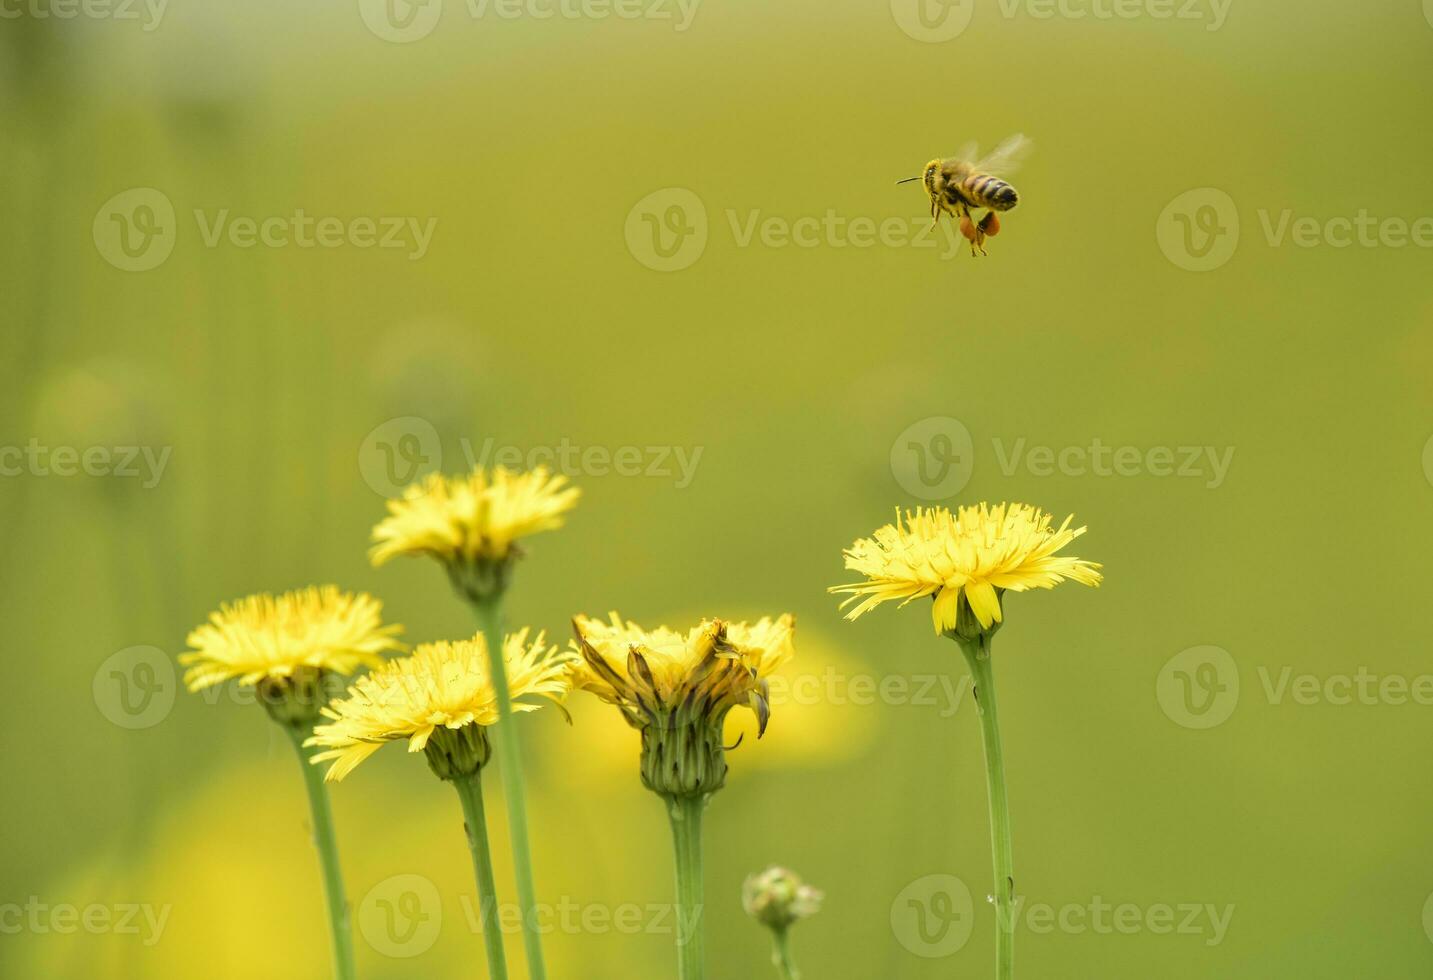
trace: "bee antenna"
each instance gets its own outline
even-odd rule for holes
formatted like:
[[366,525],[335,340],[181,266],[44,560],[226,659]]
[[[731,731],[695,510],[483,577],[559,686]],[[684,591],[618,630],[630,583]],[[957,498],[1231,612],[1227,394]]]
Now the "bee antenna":
[[906,178],[896,181],[896,184],[903,184],[903,183],[915,181],[923,179],[922,176],[917,176]]

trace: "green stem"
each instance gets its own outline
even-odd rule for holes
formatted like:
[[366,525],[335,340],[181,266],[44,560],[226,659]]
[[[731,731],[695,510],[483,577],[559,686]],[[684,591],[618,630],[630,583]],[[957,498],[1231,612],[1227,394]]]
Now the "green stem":
[[678,980],[704,980],[704,880],[702,838],[702,817],[706,802],[705,797],[666,797],[674,842],[678,907],[677,914]]
[[496,744],[504,790],[519,903],[522,915],[522,932],[526,953],[528,974],[531,980],[545,980],[546,976],[536,913],[536,900],[526,808],[524,779],[518,728],[514,717],[503,649],[501,598],[496,597],[484,602],[473,602],[478,622],[487,644],[493,682],[498,704],[500,724],[488,735]]
[[789,929],[776,929],[774,933],[774,948],[773,961],[783,980],[800,980],[800,974],[796,968],[790,952]]
[[507,980],[507,971],[494,877],[481,784],[481,770],[468,777],[456,779],[453,783],[461,800],[465,819],[465,829],[472,857],[485,943],[490,980]]
[[355,980],[356,975],[349,914],[341,871],[329,798],[324,782],[323,768],[310,763],[312,752],[301,744],[312,733],[311,729],[294,725],[282,725],[293,741],[303,772],[310,807],[314,840],[319,856],[327,905],[336,980]]
[[991,637],[983,633],[978,640],[961,644],[972,674],[985,751],[995,886],[994,895],[997,915],[996,980],[1011,980],[1013,974],[1014,890],[1011,830],[995,685],[991,657]]

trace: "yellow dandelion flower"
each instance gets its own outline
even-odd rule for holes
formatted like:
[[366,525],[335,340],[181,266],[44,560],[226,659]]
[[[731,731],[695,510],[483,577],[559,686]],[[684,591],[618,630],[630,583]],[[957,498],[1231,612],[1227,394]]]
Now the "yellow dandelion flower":
[[[470,775],[488,761],[488,745],[482,730],[499,722],[497,695],[491,675],[487,644],[481,632],[471,640],[420,644],[411,655],[389,661],[384,668],[359,678],[343,698],[322,709],[329,722],[318,725],[306,744],[325,749],[312,755],[313,763],[334,760],[325,778],[337,782],[387,742],[407,740],[410,752],[426,751],[439,776]],[[535,711],[547,700],[560,705],[570,688],[574,657],[547,644],[541,631],[530,642],[528,628],[506,636],[503,651],[514,712]],[[443,732],[461,733],[458,739],[441,738]]]
[[606,622],[578,615],[573,621],[577,637],[574,647],[581,660],[574,677],[574,685],[617,707],[629,724],[642,733],[642,779],[649,788],[664,795],[682,796],[713,792],[724,784],[726,769],[722,739],[723,721],[732,707],[745,706],[756,712],[759,736],[764,733],[769,717],[768,678],[793,656],[794,619],[789,613],[774,619],[765,617],[753,624],[706,620],[683,635],[664,626],[649,630],[621,618],[615,611]]
[[381,624],[382,603],[365,593],[347,594],[329,584],[280,595],[258,594],[224,605],[186,638],[192,651],[179,656],[180,663],[190,665],[184,679],[190,691],[198,691],[234,678],[246,686],[268,679],[291,678],[305,668],[349,675],[361,666],[376,667],[383,662],[382,652],[403,648],[394,637],[403,627]]
[[521,474],[499,466],[490,472],[479,467],[467,476],[455,477],[433,474],[407,488],[401,498],[388,501],[388,516],[373,528],[372,563],[378,567],[398,555],[430,555],[446,562],[502,562],[510,556],[518,539],[562,526],[565,513],[574,507],[582,491],[567,485],[567,478],[542,467]]
[[845,551],[845,568],[866,575],[866,581],[832,587],[829,592],[850,594],[841,607],[856,603],[845,617],[854,620],[883,602],[899,600],[902,605],[914,599],[933,595],[933,622],[936,633],[954,630],[963,610],[975,617],[983,631],[1002,621],[1002,592],[1052,587],[1067,579],[1095,587],[1102,581],[1098,563],[1056,554],[1087,529],[1071,527],[1072,516],[1055,529],[1050,514],[1028,505],[1015,503],[992,506],[985,503],[951,512],[945,506],[897,513],[895,523],[878,528],[872,538],[861,538]]
[[573,684],[620,708],[636,728],[645,726],[652,710],[694,700],[702,702],[712,714],[742,703],[766,718],[765,680],[792,657],[794,619],[789,613],[774,620],[766,616],[754,624],[706,620],[683,635],[664,626],[646,630],[612,612],[608,623],[579,615],[573,620],[579,641],[573,645],[583,658]]

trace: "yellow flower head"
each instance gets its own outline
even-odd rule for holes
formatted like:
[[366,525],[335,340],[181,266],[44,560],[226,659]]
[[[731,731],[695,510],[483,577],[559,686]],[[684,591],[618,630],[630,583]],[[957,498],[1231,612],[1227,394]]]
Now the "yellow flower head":
[[479,467],[467,476],[455,477],[433,474],[405,489],[402,497],[388,502],[389,515],[373,528],[372,562],[376,567],[399,555],[430,555],[446,562],[500,562],[510,557],[517,539],[562,526],[564,515],[576,504],[581,489],[567,486],[567,478],[542,467],[520,474],[499,466],[490,472]]
[[845,616],[853,620],[885,601],[900,600],[902,604],[923,596],[934,596],[933,621],[937,634],[955,629],[962,602],[986,631],[1002,620],[1001,592],[1053,587],[1066,579],[1097,587],[1102,580],[1098,563],[1055,554],[1086,531],[1086,527],[1071,528],[1072,516],[1053,529],[1051,515],[1027,504],[981,504],[952,511],[944,507],[907,511],[903,520],[898,508],[895,523],[878,528],[872,538],[858,539],[845,553],[845,567],[866,576],[867,581],[831,587],[830,592],[851,594],[841,606],[857,603]]
[[758,713],[764,731],[767,716],[766,679],[793,656],[794,618],[788,613],[774,620],[765,617],[753,624],[706,620],[684,635],[663,626],[648,631],[613,612],[607,622],[579,615],[573,619],[577,638],[574,649],[582,657],[573,684],[620,708],[633,727],[640,728],[651,722],[653,711],[692,702],[704,705],[708,713],[723,715],[733,706],[746,705]]
[[305,668],[348,675],[361,666],[379,667],[384,651],[403,648],[393,637],[403,629],[399,625],[381,625],[382,603],[368,595],[344,593],[331,584],[281,595],[257,594],[223,606],[188,636],[187,643],[193,650],[178,657],[182,664],[191,665],[184,678],[190,691],[197,691],[236,677],[244,686],[273,678],[290,678]]
[[706,620],[683,635],[664,626],[649,631],[613,613],[607,622],[577,615],[575,651],[581,658],[573,684],[618,707],[629,724],[642,733],[642,777],[648,787],[662,794],[679,796],[713,792],[724,783],[726,768],[722,751],[722,724],[731,707],[745,706],[757,713],[759,737],[769,721],[768,677],[793,656],[794,617],[763,618],[754,624]]
[[[408,740],[410,753],[429,750],[432,763],[435,736],[462,730],[470,739],[469,749],[478,753],[470,772],[487,762],[487,745],[481,730],[499,721],[497,697],[490,672],[487,645],[481,632],[471,640],[420,644],[411,655],[390,661],[383,668],[358,679],[345,697],[324,708],[322,714],[331,721],[317,726],[306,744],[326,749],[312,756],[312,762],[334,760],[325,779],[338,782],[386,742]],[[503,650],[514,712],[538,710],[544,699],[560,704],[570,689],[574,657],[547,644],[541,631],[529,642],[528,628],[506,636]]]

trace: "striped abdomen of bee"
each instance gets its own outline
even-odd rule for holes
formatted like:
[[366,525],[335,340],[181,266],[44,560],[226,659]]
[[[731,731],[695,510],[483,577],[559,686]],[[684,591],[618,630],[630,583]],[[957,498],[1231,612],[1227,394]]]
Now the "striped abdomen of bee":
[[987,208],[994,211],[1006,211],[1012,209],[1018,202],[1018,195],[1014,187],[1002,179],[986,174],[973,174],[963,179],[957,186],[960,193],[971,206]]

